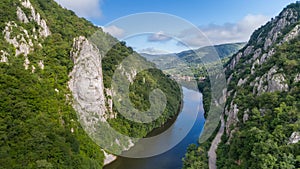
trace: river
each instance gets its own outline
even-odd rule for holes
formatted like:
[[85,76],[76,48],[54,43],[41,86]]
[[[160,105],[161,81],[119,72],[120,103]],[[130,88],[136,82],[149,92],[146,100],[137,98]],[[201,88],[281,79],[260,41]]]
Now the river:
[[[155,144],[147,145],[143,151],[157,151],[163,149],[168,145],[173,144],[179,142],[176,146],[164,153],[159,155],[147,158],[129,158],[120,156],[112,163],[104,167],[104,169],[179,169],[183,166],[182,159],[186,152],[188,145],[193,143],[197,144],[197,143],[205,122],[204,113],[202,103],[202,94],[196,91],[187,89],[183,87],[183,105],[182,109],[177,118],[168,123],[173,123],[169,125],[164,125],[163,127],[153,130],[149,135],[155,135],[169,129],[170,133],[163,137],[159,137],[155,140]],[[135,154],[136,153],[138,154],[137,150],[141,143],[138,143],[127,152]],[[183,138],[182,140],[178,138]],[[181,140],[180,142],[177,140]]]

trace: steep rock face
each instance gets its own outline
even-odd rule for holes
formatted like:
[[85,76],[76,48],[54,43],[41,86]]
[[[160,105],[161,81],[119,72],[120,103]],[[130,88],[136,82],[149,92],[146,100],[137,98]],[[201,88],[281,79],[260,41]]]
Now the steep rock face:
[[[22,27],[17,25],[15,22],[12,21],[7,23],[4,31],[3,32],[5,40],[9,43],[13,45],[16,49],[15,55],[17,56],[21,54],[25,54],[23,55],[26,56],[31,52],[29,51],[33,51],[33,44],[32,40],[29,35],[27,30],[26,30]],[[13,33],[16,31],[17,31],[19,32],[20,33],[14,36]]]
[[[277,73],[277,69],[279,69],[275,66],[274,66],[264,75],[260,78],[259,77],[255,79],[255,82],[253,92],[254,93],[260,94],[264,92],[268,92],[283,91],[287,91],[289,87],[285,78],[283,74],[279,73]],[[253,81],[252,83],[249,85],[253,85]]]
[[[45,37],[46,37],[52,34],[51,33],[48,27],[45,19],[41,18],[40,14],[39,13],[35,11],[34,7],[32,5],[29,0],[26,0],[22,2],[23,7],[30,9],[31,13],[31,16],[28,17],[30,21],[34,21],[35,22],[40,26],[38,31],[39,31],[40,36]],[[17,14],[19,14],[18,17],[21,20],[19,21],[24,21],[25,24],[26,18],[25,20],[26,14],[25,16],[24,12],[18,10]]]
[[[16,13],[18,21],[19,21],[25,24],[29,24],[32,22],[36,23],[38,26],[38,32],[34,26],[31,30],[25,29],[25,28],[19,25],[14,21],[7,22],[6,25],[5,29],[3,31],[4,38],[7,42],[15,47],[15,56],[18,56],[22,54],[25,56],[24,62],[24,66],[26,70],[29,69],[30,61],[28,57],[27,56],[30,52],[34,51],[34,46],[35,44],[41,47],[42,47],[41,42],[45,38],[52,34],[51,33],[47,25],[46,20],[41,18],[40,13],[36,12],[34,8],[29,0],[24,0],[26,1],[20,1],[22,6],[17,6],[17,10]],[[30,10],[31,11],[31,15],[27,16],[25,12],[24,12],[22,8],[26,8]],[[4,56],[0,59],[3,61],[8,61],[8,59]],[[33,73],[35,70],[35,68],[33,64],[31,67]]]
[[[230,64],[226,67],[228,68],[225,69],[230,70],[234,69],[236,65],[240,60],[243,57],[247,57],[252,56],[252,60],[255,60],[259,55],[261,56],[260,52],[264,51],[263,53],[264,57],[260,57],[262,58],[260,62],[261,65],[266,59],[272,55],[272,50],[268,49],[274,44],[275,44],[278,39],[282,34],[282,32],[287,26],[295,24],[298,20],[299,14],[296,10],[290,9],[286,9],[277,17],[271,21],[264,27],[262,27],[253,34],[248,44],[238,53],[231,59]],[[292,39],[298,35],[299,31],[299,27],[295,27],[292,31],[285,35],[285,37],[283,41],[287,41]],[[265,28],[267,27],[271,27],[271,30],[266,30]],[[262,46],[258,49],[257,46]],[[254,46],[256,47],[254,50]]]
[[[253,87],[253,94],[259,95],[265,92],[288,91],[289,89],[288,81],[285,74],[278,67],[274,66],[268,70],[268,71],[261,75],[261,71],[257,72],[276,52],[275,48],[293,39],[299,35],[300,25],[295,25],[299,18],[299,13],[294,8],[288,8],[279,13],[281,14],[256,31],[252,36],[248,44],[235,55],[233,57],[225,69],[227,73],[227,82],[229,85],[243,87],[248,85]],[[232,98],[233,100],[229,105],[228,103],[225,113],[228,117],[226,127],[227,135],[231,132],[230,126],[235,126],[239,120],[238,117],[239,112],[238,105],[235,103],[236,93],[229,89],[226,95]],[[238,78],[237,82],[232,82],[233,77]],[[287,31],[287,27],[291,26],[294,25],[291,29]],[[256,78],[250,78],[249,74],[250,74]],[[295,82],[298,79],[296,75]],[[250,67],[247,71],[246,67]],[[242,57],[244,61],[241,61]],[[288,32],[284,34],[283,32]]]
[[[69,74],[70,80],[68,84],[73,96],[74,101],[72,105],[76,111],[79,119],[83,123],[82,125],[86,126],[90,129],[97,130],[92,128],[99,122],[106,122],[108,118],[115,118],[116,115],[111,114],[112,110],[112,99],[108,98],[107,102],[109,103],[108,108],[106,107],[105,100],[103,80],[101,55],[97,47],[84,37],[80,35],[80,37],[74,39],[73,46],[70,56],[74,63],[73,71]],[[104,165],[108,164],[117,159],[115,155],[109,154],[103,150],[105,158],[104,161]],[[108,96],[112,96],[113,91],[109,89],[105,89]],[[107,109],[111,112],[107,113]],[[40,63],[40,64],[42,68],[42,63]],[[116,145],[118,142],[116,139]]]
[[295,144],[299,142],[300,140],[300,133],[298,132],[293,132],[291,136],[290,135],[289,144]]
[[[71,57],[74,63],[74,67],[72,71],[69,76],[71,77],[69,83],[69,87],[73,94],[74,102],[73,106],[75,110],[79,113],[79,117],[86,119],[82,119],[86,125],[91,125],[91,126],[99,121],[106,121],[106,111],[104,93],[104,88],[102,78],[103,78],[102,71],[101,60],[101,56],[99,50],[93,45],[84,37],[74,38],[73,49],[71,52]],[[86,114],[96,114],[99,118],[97,119],[88,119]]]
[[[300,140],[298,122],[299,124],[299,90],[300,74],[299,63],[300,19],[300,2],[296,2],[288,6],[275,18],[254,32],[246,46],[233,56],[226,66],[225,69],[228,87],[225,95],[227,99],[224,112],[226,118],[224,135],[217,152],[219,161],[216,165],[220,168],[263,168],[267,166],[272,166],[274,168],[284,168],[283,165],[288,165],[288,168],[297,168],[298,162],[287,161],[283,156],[288,156],[295,161],[300,152],[296,150]],[[273,160],[273,164],[268,163]]]
[[8,53],[2,50],[0,50],[0,53],[1,57],[0,62],[4,63],[8,63],[8,57],[7,59]]

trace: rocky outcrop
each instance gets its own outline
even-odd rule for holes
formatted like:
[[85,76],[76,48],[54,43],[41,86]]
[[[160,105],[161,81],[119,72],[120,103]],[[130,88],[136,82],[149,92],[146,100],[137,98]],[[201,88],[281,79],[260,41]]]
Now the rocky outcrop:
[[17,7],[17,14],[18,20],[24,23],[28,23],[29,21],[26,15],[20,7]]
[[[105,89],[103,84],[102,63],[101,59],[102,55],[96,46],[92,44],[89,40],[82,36],[74,39],[72,51],[70,53],[71,58],[74,63],[73,70],[69,73],[70,80],[68,83],[69,88],[72,93],[73,97],[73,101],[72,105],[76,112],[77,112],[78,118],[82,125],[85,129],[87,133],[96,133],[97,129],[95,128],[98,124],[102,123],[107,125],[107,119],[116,117],[116,114],[113,114],[112,105],[113,107],[112,96],[114,93],[112,89]],[[132,140],[128,139],[127,141],[116,139],[111,142],[111,146],[116,145],[122,148],[122,150],[127,150],[133,146]],[[103,150],[105,157],[104,165],[110,163],[116,159],[116,156],[107,153]],[[105,92],[107,97],[105,99]]]
[[289,139],[288,145],[289,144],[295,144],[299,142],[300,140],[300,133],[298,132],[293,132]]
[[44,63],[41,59],[38,64],[38,65],[40,68],[40,69],[44,70]]
[[[30,21],[36,22],[39,27],[39,33],[41,37],[46,37],[50,35],[51,35],[51,33],[46,23],[45,19],[42,19],[39,13],[35,11],[34,7],[32,5],[29,0],[25,0],[21,3],[22,5],[22,6],[28,9],[30,9],[31,13],[31,16],[28,17]],[[17,12],[18,16],[18,18],[21,18],[20,21],[24,21],[25,16],[27,18],[24,12]],[[24,23],[26,23],[25,21]]]
[[74,101],[73,106],[79,116],[80,120],[84,122],[84,124],[88,126],[92,126],[99,121],[105,122],[107,118],[106,117],[106,111],[104,93],[103,78],[102,71],[101,56],[99,50],[83,36],[74,39],[73,48],[71,52],[71,57],[74,63],[73,69],[69,76],[70,76],[69,87],[73,95]]
[[[18,21],[23,22],[21,23],[27,24],[31,22],[35,22],[37,24],[38,28],[38,32],[37,33],[35,26],[31,29],[26,29],[23,27],[19,25],[14,21],[11,21],[7,22],[5,27],[3,31],[4,39],[10,44],[14,46],[15,50],[15,55],[18,56],[22,54],[24,55],[24,64],[23,64],[26,70],[29,69],[30,63],[30,61],[28,57],[27,58],[28,54],[34,50],[34,44],[38,44],[41,48],[42,47],[41,42],[44,38],[50,35],[51,35],[51,33],[49,29],[45,20],[41,18],[40,13],[36,12],[29,0],[23,0],[25,1],[21,1],[22,6],[17,6],[16,14],[17,16]],[[30,10],[31,14],[31,15],[27,16],[23,9],[26,8]],[[2,56],[1,59],[2,62],[7,61],[7,60],[6,56]],[[42,70],[45,66],[40,63],[39,62],[39,66]],[[31,67],[33,72],[34,72],[36,68],[33,64]]]
[[0,50],[0,57],[1,55],[0,62],[3,63],[8,63],[8,56],[7,58],[8,54],[6,51]]
[[264,50],[267,50],[268,48],[269,47],[275,43],[277,39],[282,33],[281,31],[289,25],[290,25],[297,22],[298,15],[297,11],[295,11],[291,9],[287,9],[280,14],[280,16],[271,21],[272,28],[265,39],[264,48]]
[[296,83],[300,82],[300,73],[299,73],[295,76],[294,81],[294,83]]
[[[15,22],[12,21],[7,23],[5,28],[3,32],[4,36],[4,38],[8,43],[13,45],[16,49],[15,54],[17,56],[21,54],[25,54],[23,55],[26,56],[33,50],[33,44],[32,40],[29,35],[27,30],[26,30],[22,27],[17,25]],[[16,35],[12,33],[16,31],[20,32]]]
[[[264,92],[288,91],[289,89],[288,80],[285,74],[275,66],[270,69],[265,73],[261,75],[260,68],[275,54],[277,46],[278,46],[295,38],[300,34],[300,24],[296,25],[287,33],[283,34],[283,33],[288,26],[298,23],[299,13],[293,9],[287,8],[276,17],[256,31],[251,38],[248,44],[235,55],[233,57],[225,69],[228,73],[227,84],[237,86],[241,88],[248,84],[253,88],[253,95],[260,95]],[[236,95],[239,95],[238,91],[230,90],[225,95],[232,98],[233,101],[226,105],[225,114],[227,115],[226,128],[226,133],[229,134],[239,121],[238,116],[239,111],[238,106],[235,102]],[[249,114],[243,112],[243,122],[247,121],[249,117]],[[300,82],[300,76],[296,75],[294,81],[295,82]],[[240,58],[244,58],[242,63]],[[230,83],[234,79],[234,84]],[[248,70],[244,69],[248,66]],[[252,76],[257,76],[255,77],[250,78]]]
[[225,108],[225,115],[227,116],[226,125],[225,123],[226,128],[226,132],[229,136],[231,133],[231,128],[235,126],[238,121],[239,123],[238,114],[239,110],[237,104],[235,104],[232,102],[231,102],[229,110],[228,111],[228,107]]
[[281,43],[287,42],[295,38],[299,35],[300,31],[300,25],[296,25],[287,35],[286,34]]
[[104,150],[102,150],[104,154],[105,158],[104,161],[104,165],[105,165],[109,164],[117,159],[117,157],[111,154],[106,153]]
[[239,79],[237,86],[241,86],[247,82],[248,78],[244,78],[246,79]]
[[272,56],[273,54],[274,56],[275,50],[274,52],[274,48],[273,48],[269,50],[269,52],[263,54],[260,59],[259,61],[259,65],[261,65],[266,62],[266,60]]
[[257,77],[255,81],[256,81],[254,85],[251,83],[250,85],[254,86],[253,93],[255,94],[255,93],[259,95],[264,92],[268,92],[283,91],[287,91],[289,87],[285,78],[283,74],[279,73],[277,73],[277,69],[279,69],[275,66],[269,70],[268,73],[267,73],[261,77]]

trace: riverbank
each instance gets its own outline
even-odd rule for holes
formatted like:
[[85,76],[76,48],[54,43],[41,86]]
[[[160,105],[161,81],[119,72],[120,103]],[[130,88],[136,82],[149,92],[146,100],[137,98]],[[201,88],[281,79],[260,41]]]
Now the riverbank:
[[[180,101],[179,108],[178,106],[177,112],[174,116],[167,120],[168,121],[161,126],[156,128],[155,128],[150,132],[147,134],[145,138],[152,137],[157,135],[163,132],[165,128],[169,128],[175,122],[183,107],[183,101]],[[105,158],[104,161],[104,167],[112,163],[118,159],[118,156],[113,155],[108,153],[103,150]],[[132,147],[136,144],[132,143],[133,146],[129,147],[131,148]],[[128,151],[127,149],[126,151]]]
[[[150,157],[144,158],[130,158],[122,156],[118,157],[115,161],[105,166],[104,169],[124,169],[128,168],[133,169],[151,169],[155,168],[180,169],[182,166],[182,159],[186,152],[188,145],[193,143],[196,144],[199,138],[203,126],[205,121],[203,111],[202,104],[202,95],[198,92],[184,88],[183,89],[183,101],[181,105],[180,112],[161,127],[155,129],[148,134],[147,137],[162,135],[161,137],[158,137],[149,144],[142,142],[137,142],[137,144],[129,150],[129,153],[136,155],[145,155],[144,153],[162,152],[162,154],[157,154]],[[172,147],[165,147],[169,145],[175,145]],[[145,143],[146,145],[142,145]],[[142,148],[142,152],[140,151]]]

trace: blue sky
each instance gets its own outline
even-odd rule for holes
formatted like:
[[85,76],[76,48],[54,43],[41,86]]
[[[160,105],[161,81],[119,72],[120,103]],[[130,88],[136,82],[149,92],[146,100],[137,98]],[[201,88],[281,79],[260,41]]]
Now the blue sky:
[[[86,18],[95,24],[101,26],[107,26],[103,29],[121,40],[124,40],[136,50],[140,52],[153,53],[160,53],[177,52],[188,49],[185,46],[179,45],[178,40],[164,36],[167,32],[156,30],[157,32],[153,34],[148,34],[130,37],[125,39],[121,36],[127,31],[115,25],[108,25],[113,21],[121,17],[137,13],[150,12],[158,12],[170,14],[182,18],[198,27],[202,31],[212,44],[230,43],[234,42],[247,41],[253,31],[276,15],[287,5],[296,1],[290,0],[222,0],[147,0],[60,0],[55,0],[63,6],[74,11],[78,15]],[[189,48],[196,48],[207,44],[200,43],[199,36],[191,36],[195,32],[189,32],[185,30],[186,38],[182,32],[182,37]]]

